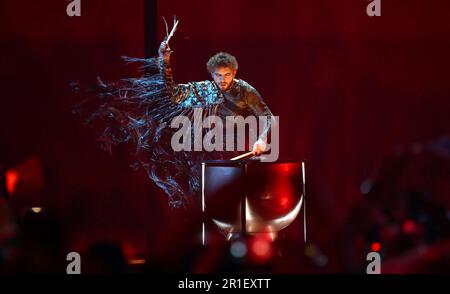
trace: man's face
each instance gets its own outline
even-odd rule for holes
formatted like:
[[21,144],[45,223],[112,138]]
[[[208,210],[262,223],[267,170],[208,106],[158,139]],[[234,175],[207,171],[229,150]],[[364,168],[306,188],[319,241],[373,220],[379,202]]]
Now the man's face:
[[217,85],[219,86],[220,90],[224,91],[228,90],[231,85],[232,85],[234,78],[236,74],[236,70],[230,67],[217,67],[213,73],[212,72],[212,77]]

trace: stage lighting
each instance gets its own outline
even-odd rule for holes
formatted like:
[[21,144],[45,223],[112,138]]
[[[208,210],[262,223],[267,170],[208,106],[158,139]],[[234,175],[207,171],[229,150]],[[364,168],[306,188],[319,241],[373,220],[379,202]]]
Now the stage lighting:
[[414,232],[416,228],[416,224],[411,220],[408,220],[404,221],[404,222],[402,226],[404,232],[408,234]]
[[9,170],[5,172],[6,190],[9,195],[13,195],[15,193],[18,181],[19,181],[19,175],[17,171],[13,170]]
[[377,242],[373,242],[370,247],[371,247],[371,251],[378,252],[381,250],[381,243]]
[[252,259],[257,263],[266,263],[270,261],[272,259],[274,251],[274,247],[273,249],[274,244],[272,240],[266,236],[264,235],[258,235],[260,236],[256,236],[249,240],[249,244],[250,252]]
[[247,246],[244,242],[240,241],[236,241],[232,243],[230,247],[230,253],[233,257],[238,258],[242,258],[246,256],[247,254]]
[[328,263],[328,258],[321,251],[317,245],[313,244],[307,244],[305,247],[305,255],[311,259],[317,266],[321,267],[325,267]]
[[32,211],[35,213],[41,213],[43,211],[42,207],[32,207],[31,210]]
[[9,196],[17,195],[21,194],[34,193],[41,190],[44,186],[45,182],[43,169],[40,160],[36,157],[30,157],[17,165],[7,170],[5,174],[6,182],[6,189]]

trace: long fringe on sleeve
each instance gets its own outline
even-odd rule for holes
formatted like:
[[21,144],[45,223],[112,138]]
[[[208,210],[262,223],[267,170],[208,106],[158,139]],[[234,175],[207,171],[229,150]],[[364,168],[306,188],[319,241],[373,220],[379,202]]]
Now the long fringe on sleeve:
[[[78,90],[85,99],[75,106],[73,110],[84,118],[86,124],[94,127],[98,135],[98,140],[103,148],[110,153],[115,145],[128,143],[132,150],[133,161],[132,168],[144,168],[150,179],[167,194],[170,207],[176,208],[188,208],[200,190],[200,162],[206,159],[211,155],[200,152],[174,152],[170,144],[174,130],[170,128],[170,123],[173,118],[178,115],[192,116],[193,110],[172,102],[171,93],[167,90],[163,76],[159,73],[160,59],[156,58],[142,59],[138,58],[122,57],[128,63],[139,63],[143,72],[142,76],[135,78],[127,78],[116,82],[106,83],[99,78],[96,85],[90,89],[81,89],[79,85],[73,83],[73,89]],[[210,106],[205,113],[207,114],[212,111]]]

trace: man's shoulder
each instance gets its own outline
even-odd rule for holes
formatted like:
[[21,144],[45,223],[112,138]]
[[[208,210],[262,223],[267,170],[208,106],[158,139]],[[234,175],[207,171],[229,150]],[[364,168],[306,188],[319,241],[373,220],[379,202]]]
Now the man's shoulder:
[[253,88],[249,83],[242,79],[236,79],[239,85],[245,87],[249,87]]
[[206,85],[208,86],[212,84],[212,81],[208,80],[202,80],[204,81],[199,81],[189,82],[192,84],[202,86],[202,85]]
[[251,85],[247,82],[246,81],[241,79],[237,79],[238,83],[241,88],[242,89],[246,92],[254,93],[255,94],[259,95],[258,91]]

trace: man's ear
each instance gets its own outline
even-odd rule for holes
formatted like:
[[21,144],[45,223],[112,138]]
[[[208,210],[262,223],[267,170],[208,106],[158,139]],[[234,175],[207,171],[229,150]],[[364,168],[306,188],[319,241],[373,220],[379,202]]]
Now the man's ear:
[[233,75],[235,76],[237,72],[237,70],[233,70]]

